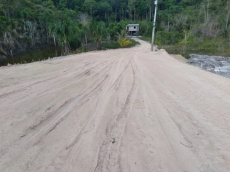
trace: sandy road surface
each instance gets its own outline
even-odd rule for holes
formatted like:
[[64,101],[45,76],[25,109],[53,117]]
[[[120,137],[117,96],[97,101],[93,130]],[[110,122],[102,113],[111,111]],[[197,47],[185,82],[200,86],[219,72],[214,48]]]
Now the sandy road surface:
[[41,62],[18,66],[0,68],[0,172],[230,172],[230,80],[177,61],[162,50],[153,53],[149,52],[150,45],[141,41],[141,45],[135,48],[94,52]]

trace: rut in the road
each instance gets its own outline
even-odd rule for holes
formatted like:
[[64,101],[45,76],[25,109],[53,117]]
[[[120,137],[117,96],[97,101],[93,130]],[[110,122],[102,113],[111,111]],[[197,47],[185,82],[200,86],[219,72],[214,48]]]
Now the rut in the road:
[[[99,153],[98,158],[97,165],[94,171],[96,172],[115,171],[121,171],[120,167],[119,166],[119,162],[120,146],[122,146],[122,143],[121,143],[126,124],[131,112],[133,104],[135,100],[137,93],[138,89],[137,80],[134,69],[133,70],[133,64],[129,62],[129,67],[131,67],[132,69],[132,73],[133,83],[124,105],[121,111],[117,116],[115,120],[108,126],[107,126],[105,139],[103,140],[99,149]],[[124,69],[127,70],[127,68]]]

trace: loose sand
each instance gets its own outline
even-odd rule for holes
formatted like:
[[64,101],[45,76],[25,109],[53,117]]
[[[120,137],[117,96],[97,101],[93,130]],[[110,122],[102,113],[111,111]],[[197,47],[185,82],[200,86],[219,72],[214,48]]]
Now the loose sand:
[[164,51],[150,52],[150,44],[140,40],[141,45],[130,49],[124,49],[93,52],[23,65],[0,68],[0,172],[230,172],[230,79],[219,76],[178,61]]

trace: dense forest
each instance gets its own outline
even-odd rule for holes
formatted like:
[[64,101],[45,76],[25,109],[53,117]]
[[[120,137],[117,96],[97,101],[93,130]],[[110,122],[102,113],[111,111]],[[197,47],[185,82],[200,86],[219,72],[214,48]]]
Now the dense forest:
[[[12,56],[16,53],[25,51],[31,47],[48,45],[47,44],[62,47],[62,54],[67,54],[71,51],[92,43],[98,46],[100,42],[108,42],[120,39],[125,36],[125,27],[127,23],[140,23],[140,34],[147,38],[151,36],[153,15],[154,13],[154,0],[0,0],[0,56]],[[230,2],[227,0],[159,0],[158,6],[156,44],[161,45],[178,45],[181,52],[186,52],[188,49],[205,53],[208,52],[214,53],[218,51],[224,52],[226,55],[230,55]]]

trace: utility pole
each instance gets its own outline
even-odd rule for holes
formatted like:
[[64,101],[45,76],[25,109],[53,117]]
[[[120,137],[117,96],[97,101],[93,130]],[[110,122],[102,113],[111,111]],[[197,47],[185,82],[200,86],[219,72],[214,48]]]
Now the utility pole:
[[153,48],[155,36],[155,32],[156,22],[157,8],[158,0],[155,0],[155,10],[154,19],[153,26],[152,37],[151,50],[153,53]]

